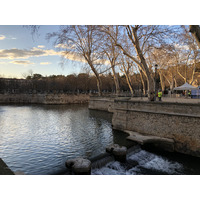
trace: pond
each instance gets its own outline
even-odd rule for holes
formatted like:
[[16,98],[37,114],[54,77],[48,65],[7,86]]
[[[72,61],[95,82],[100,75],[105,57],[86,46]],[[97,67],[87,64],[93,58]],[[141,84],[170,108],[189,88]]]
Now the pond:
[[116,134],[114,137],[111,125],[111,114],[103,112],[91,111],[88,110],[87,105],[32,105],[24,106],[16,105],[8,106],[0,106],[0,156],[13,171],[21,171],[27,174],[55,174],[65,169],[65,161],[68,159],[78,157],[91,158],[105,152],[105,148],[114,142],[125,140],[125,135]]
[[[112,130],[111,120],[113,115],[107,112],[99,111],[89,110],[87,105],[0,105],[0,156],[6,163],[13,172],[20,171],[28,175],[39,175],[62,174],[66,170],[65,165],[65,161],[72,158],[81,157],[91,159],[105,152],[106,147],[111,144],[116,143],[129,147],[134,144],[130,141],[126,140],[127,134]],[[109,163],[100,169],[93,169],[91,174],[200,174],[200,162],[199,158],[195,158],[179,154],[152,152],[148,150],[138,147],[128,154],[128,160],[135,160],[139,163],[136,167],[131,167],[115,162]]]

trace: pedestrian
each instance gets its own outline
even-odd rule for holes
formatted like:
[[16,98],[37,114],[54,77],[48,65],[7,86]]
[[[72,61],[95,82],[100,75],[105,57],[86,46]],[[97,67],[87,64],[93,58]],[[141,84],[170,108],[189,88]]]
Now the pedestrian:
[[160,102],[161,101],[162,95],[162,91],[159,90],[158,94],[158,98]]

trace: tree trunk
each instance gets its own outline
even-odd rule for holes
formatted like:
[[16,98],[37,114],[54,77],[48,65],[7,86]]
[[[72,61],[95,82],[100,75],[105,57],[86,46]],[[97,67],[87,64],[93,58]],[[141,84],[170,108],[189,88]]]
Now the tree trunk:
[[134,38],[135,40],[135,44],[134,44],[136,52],[146,73],[147,80],[148,90],[148,97],[149,101],[154,101],[155,91],[154,85],[154,81],[151,75],[145,59],[140,48],[139,42],[138,39],[136,32],[137,31],[133,31]]
[[200,27],[197,25],[190,25],[189,28],[191,30],[189,30],[192,34],[196,41],[200,49]]
[[99,74],[96,70],[92,64],[93,63],[89,63],[90,66],[96,77],[97,81],[98,95],[101,96],[102,96],[102,84]]
[[132,88],[130,79],[129,74],[128,74],[126,69],[125,68],[124,63],[123,65],[124,71],[127,83],[129,87],[131,94],[132,97],[134,95],[133,88]]
[[194,81],[194,77],[196,68],[196,58],[194,64],[194,65],[192,73],[192,77],[190,83],[192,85]]
[[143,89],[143,95],[146,95],[146,90],[144,81],[143,77],[142,70],[140,70],[140,76]]
[[164,92],[165,88],[165,83],[164,78],[161,71],[160,73],[159,71],[160,79],[160,80],[162,92]]
[[118,77],[115,71],[115,70],[114,66],[110,67],[112,68],[114,80],[115,85],[116,89],[116,94],[119,95],[120,94],[120,90]]

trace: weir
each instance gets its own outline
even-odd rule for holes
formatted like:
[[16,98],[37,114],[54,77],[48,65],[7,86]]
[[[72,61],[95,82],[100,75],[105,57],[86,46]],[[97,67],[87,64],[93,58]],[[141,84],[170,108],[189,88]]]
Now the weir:
[[[161,102],[158,101],[152,102],[147,101],[147,99],[133,98],[104,98],[92,97],[89,102],[89,109],[103,110],[113,113],[112,120],[112,125],[114,129],[126,132],[134,132],[138,133],[143,140],[138,143],[142,143],[144,141],[155,144],[156,143],[160,143],[163,148],[171,146],[170,151],[178,152],[194,156],[200,157],[200,112],[200,102],[196,100],[190,99],[165,99]],[[129,139],[132,137],[133,140],[138,142],[135,138],[135,140],[130,134]]]

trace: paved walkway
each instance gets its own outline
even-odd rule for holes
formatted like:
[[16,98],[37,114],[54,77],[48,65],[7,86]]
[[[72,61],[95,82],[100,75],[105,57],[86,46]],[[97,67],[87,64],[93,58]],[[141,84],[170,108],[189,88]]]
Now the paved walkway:
[[[200,99],[183,98],[177,98],[163,97],[162,100],[162,102],[166,102],[181,103],[187,103],[192,104],[190,103],[195,104],[200,104]],[[138,97],[134,98],[131,98],[131,100],[144,101],[148,101],[148,99],[149,98],[145,97],[140,98],[142,97]],[[158,101],[158,100],[159,99],[155,100]]]

